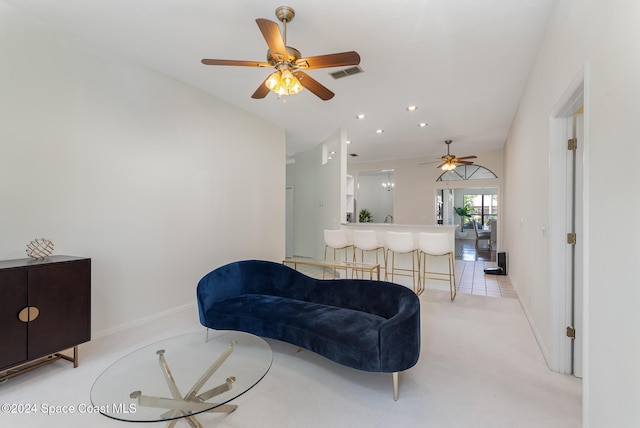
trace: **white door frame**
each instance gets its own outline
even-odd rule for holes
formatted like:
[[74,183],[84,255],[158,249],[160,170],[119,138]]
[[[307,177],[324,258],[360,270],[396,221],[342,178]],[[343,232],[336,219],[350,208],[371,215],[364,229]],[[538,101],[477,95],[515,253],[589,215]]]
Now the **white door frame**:
[[[571,325],[572,302],[571,281],[571,251],[566,241],[567,223],[570,207],[568,187],[570,179],[567,162],[567,141],[570,137],[572,117],[575,111],[583,104],[585,109],[584,124],[584,155],[586,160],[588,144],[588,100],[586,96],[585,85],[588,75],[588,68],[587,64],[576,77],[555,106],[550,116],[549,177],[549,260],[550,272],[549,283],[551,300],[549,356],[548,364],[553,371],[570,375],[572,367],[571,340],[566,335],[566,327]],[[584,226],[581,238],[585,248],[582,266],[584,304],[580,307],[583,320],[583,349],[587,349],[587,304],[588,284],[587,259],[588,228]],[[588,204],[587,164],[585,161],[583,188],[584,196],[581,207],[575,207],[583,212],[583,224],[588,225],[588,212],[585,208]],[[583,355],[583,371],[587,372],[587,356],[586,351]]]

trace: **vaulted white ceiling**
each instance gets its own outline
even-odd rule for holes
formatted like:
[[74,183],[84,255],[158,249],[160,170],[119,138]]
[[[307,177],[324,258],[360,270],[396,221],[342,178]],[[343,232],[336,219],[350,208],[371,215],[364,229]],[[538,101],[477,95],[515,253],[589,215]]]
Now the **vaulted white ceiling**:
[[[349,152],[358,154],[357,162],[442,155],[447,151],[443,140],[453,139],[452,153],[462,156],[503,146],[555,0],[397,0],[393,1],[345,0],[300,1],[294,0],[3,0],[15,7],[42,19],[48,26],[76,34],[177,79],[285,128],[288,155],[314,147],[339,128],[345,129],[351,141]],[[235,59],[265,61],[267,46],[255,22],[256,17],[278,21],[273,11],[283,4],[295,8],[296,16],[287,27],[287,44],[300,50],[305,57],[354,50],[360,54],[363,73],[336,80],[328,74],[341,68],[311,70],[307,73],[337,94],[331,101],[322,101],[308,91],[279,99],[272,93],[260,101],[250,96],[269,73],[268,69],[241,67],[204,66],[201,58]],[[404,110],[410,105],[419,106],[413,113]],[[361,113],[367,116],[362,121],[355,118]],[[418,127],[419,122],[427,122],[427,127]]]

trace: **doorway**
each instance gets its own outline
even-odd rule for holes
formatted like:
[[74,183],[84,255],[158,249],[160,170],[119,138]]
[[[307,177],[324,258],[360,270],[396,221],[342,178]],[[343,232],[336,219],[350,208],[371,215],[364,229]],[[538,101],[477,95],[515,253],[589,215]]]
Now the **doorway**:
[[[455,240],[455,258],[470,261],[496,261],[496,250],[498,246],[498,230],[499,208],[498,187],[461,187],[459,188],[444,188],[435,190],[436,219],[438,224],[451,225],[457,225]],[[477,230],[491,231],[491,245],[485,240],[481,242],[476,242],[474,222]],[[455,211],[459,208],[464,208],[469,215],[463,218]]]
[[585,257],[584,249],[589,241],[586,231],[585,204],[586,187],[585,182],[584,162],[587,146],[584,130],[584,73],[580,73],[566,92],[551,115],[550,166],[550,222],[549,226],[551,305],[552,340],[549,347],[549,365],[552,370],[581,378],[583,374],[583,353],[586,328],[583,322],[584,300],[586,285],[586,276],[584,275]]

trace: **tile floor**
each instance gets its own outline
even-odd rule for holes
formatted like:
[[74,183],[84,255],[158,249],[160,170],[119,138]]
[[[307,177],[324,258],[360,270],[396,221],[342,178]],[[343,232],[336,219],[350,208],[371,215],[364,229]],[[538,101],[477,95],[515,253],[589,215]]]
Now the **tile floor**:
[[491,297],[518,298],[507,275],[488,275],[483,272],[486,267],[495,267],[497,263],[486,261],[478,261],[456,260],[455,265],[456,282],[459,293],[487,296]]
[[476,249],[475,243],[475,239],[466,239],[462,240],[457,238],[455,240],[455,258],[468,261],[496,261],[496,254],[495,245],[490,249],[486,243],[487,242],[482,242]]

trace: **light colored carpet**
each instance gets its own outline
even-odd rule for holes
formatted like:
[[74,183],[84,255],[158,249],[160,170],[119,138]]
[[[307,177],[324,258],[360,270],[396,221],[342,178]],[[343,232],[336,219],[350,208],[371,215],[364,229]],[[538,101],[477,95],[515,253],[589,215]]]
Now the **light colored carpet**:
[[[295,346],[268,339],[274,353],[273,367],[257,386],[235,401],[241,407],[230,415],[205,414],[198,417],[205,426],[214,427],[386,427],[393,426],[416,427],[580,427],[582,407],[581,380],[551,372],[547,367],[517,300],[459,294],[454,303],[449,301],[447,291],[427,290],[422,296],[422,352],[418,365],[400,375],[400,400],[393,402],[391,375],[361,372],[338,365],[308,351],[298,352]],[[201,329],[194,308],[127,331],[96,339],[80,347],[80,365],[76,370],[67,362],[58,362],[0,384],[0,403],[33,404],[39,408],[43,405],[67,405],[77,409],[80,404],[90,404],[89,393],[94,380],[108,366],[122,356],[144,345],[172,336]],[[109,419],[99,414],[66,414],[46,415],[40,412],[35,414],[1,414],[2,426],[43,427],[124,427],[130,424]],[[182,420],[177,426],[189,426]]]

